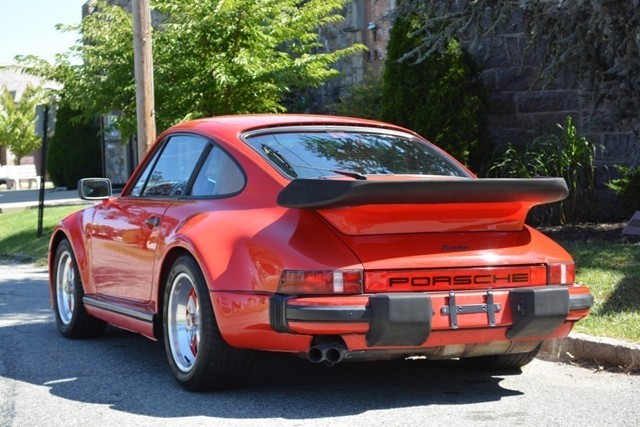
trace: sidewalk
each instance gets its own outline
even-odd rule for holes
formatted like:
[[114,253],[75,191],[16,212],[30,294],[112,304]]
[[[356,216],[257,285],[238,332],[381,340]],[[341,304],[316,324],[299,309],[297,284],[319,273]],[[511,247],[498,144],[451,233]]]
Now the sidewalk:
[[[0,214],[18,210],[37,208],[39,204],[39,190],[8,190],[0,191]],[[73,205],[74,204],[92,204],[90,202],[80,199],[76,190],[65,190],[61,191],[52,189],[46,189],[44,201],[45,206]]]

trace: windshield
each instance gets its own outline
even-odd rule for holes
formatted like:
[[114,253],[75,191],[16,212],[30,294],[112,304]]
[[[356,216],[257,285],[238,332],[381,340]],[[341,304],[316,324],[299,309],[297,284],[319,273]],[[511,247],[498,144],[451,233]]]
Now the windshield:
[[411,137],[393,133],[381,133],[357,131],[305,131],[301,132],[272,133],[247,136],[246,142],[266,158],[285,175],[292,178],[316,178],[329,176],[344,175],[357,179],[366,179],[366,175],[381,174],[402,174],[470,177],[465,171],[429,144]]

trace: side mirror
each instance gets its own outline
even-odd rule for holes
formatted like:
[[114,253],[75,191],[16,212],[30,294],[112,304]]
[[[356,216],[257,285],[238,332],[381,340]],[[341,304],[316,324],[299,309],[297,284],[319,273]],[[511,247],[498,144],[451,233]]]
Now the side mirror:
[[78,193],[80,198],[86,200],[102,200],[111,197],[112,193],[112,189],[110,180],[106,178],[86,178],[78,180]]

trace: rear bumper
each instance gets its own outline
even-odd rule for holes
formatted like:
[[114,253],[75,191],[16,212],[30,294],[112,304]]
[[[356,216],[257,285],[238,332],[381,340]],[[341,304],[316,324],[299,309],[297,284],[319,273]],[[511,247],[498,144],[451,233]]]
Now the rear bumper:
[[543,339],[549,337],[566,321],[575,321],[587,315],[593,303],[593,298],[586,287],[546,286],[539,287],[473,291],[418,293],[385,293],[368,295],[319,297],[295,297],[277,294],[270,297],[269,308],[270,325],[276,332],[321,335],[366,334],[366,346],[371,347],[425,346],[433,332],[457,331],[485,329],[502,329],[506,340],[537,338]]

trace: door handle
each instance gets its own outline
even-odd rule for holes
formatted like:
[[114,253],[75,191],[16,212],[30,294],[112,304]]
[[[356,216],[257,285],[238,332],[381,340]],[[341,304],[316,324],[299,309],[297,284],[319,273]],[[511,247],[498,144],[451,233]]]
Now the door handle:
[[145,223],[149,226],[153,228],[157,227],[160,221],[159,217],[158,217],[154,215],[145,220]]

